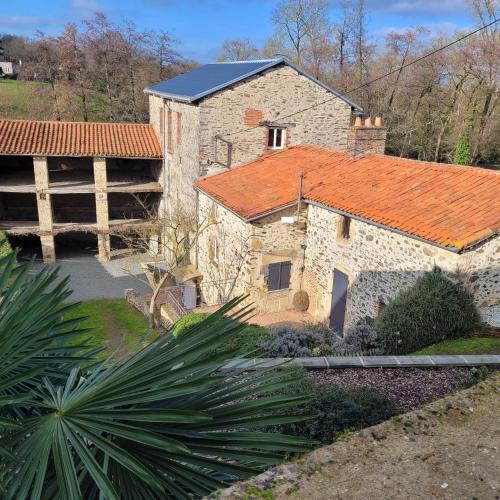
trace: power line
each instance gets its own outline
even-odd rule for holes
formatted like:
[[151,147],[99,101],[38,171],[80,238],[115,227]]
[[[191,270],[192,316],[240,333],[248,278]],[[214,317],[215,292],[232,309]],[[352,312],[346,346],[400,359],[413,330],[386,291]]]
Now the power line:
[[[383,75],[373,79],[357,87],[339,92],[341,94],[349,94],[368,86],[393,74],[401,71],[406,68],[423,60],[460,42],[495,24],[500,21],[500,19],[495,19],[491,22],[484,25],[479,28],[460,37],[449,43],[430,52]],[[284,120],[323,105],[339,98],[336,96],[294,112],[288,115],[279,117],[275,119]],[[225,138],[259,128],[260,124],[255,126],[222,135],[221,138]]]

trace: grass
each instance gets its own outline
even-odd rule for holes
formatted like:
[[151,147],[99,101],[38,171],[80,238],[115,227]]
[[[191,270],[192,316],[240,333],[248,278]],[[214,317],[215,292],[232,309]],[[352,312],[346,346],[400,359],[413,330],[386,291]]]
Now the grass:
[[450,355],[461,354],[465,355],[486,354],[500,354],[500,338],[492,337],[471,337],[471,338],[446,341],[436,344],[430,346],[415,352],[414,355]]
[[[57,119],[53,93],[49,84],[41,82],[4,79],[0,79],[0,114],[1,118],[20,119],[37,119],[44,120]],[[77,95],[70,96],[70,101],[73,105],[68,106],[67,97],[62,95],[68,90],[56,85],[56,91],[60,103],[63,120],[82,121],[83,119]],[[105,118],[104,114],[106,105],[103,96],[95,93],[89,93],[88,97],[89,115],[89,121],[103,121]]]
[[97,299],[82,302],[78,307],[67,315],[67,320],[84,316],[88,317],[79,324],[80,328],[88,328],[92,330],[85,333],[78,339],[74,339],[72,343],[78,343],[82,338],[89,339],[88,343],[95,347],[102,347],[106,349],[100,356],[104,357],[118,348],[130,352],[138,349],[147,335],[151,335],[146,318],[138,311],[130,306],[125,299]]

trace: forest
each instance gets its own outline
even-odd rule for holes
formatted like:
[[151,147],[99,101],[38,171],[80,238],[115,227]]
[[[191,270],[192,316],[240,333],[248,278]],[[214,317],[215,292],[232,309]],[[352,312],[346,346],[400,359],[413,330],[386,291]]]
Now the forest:
[[[500,160],[499,79],[500,57],[500,26],[495,21],[498,17],[499,0],[469,0],[471,19],[470,29],[448,35],[432,36],[424,26],[386,33],[383,39],[374,40],[367,29],[367,9],[364,0],[340,0],[340,6],[333,17],[330,0],[282,0],[275,8],[272,17],[273,32],[261,48],[244,39],[228,39],[221,46],[217,61],[269,58],[281,53],[314,76],[361,105],[369,116],[381,115],[388,130],[387,154],[430,161],[486,165],[498,168]],[[17,82],[0,81],[0,117],[64,120],[135,122],[148,122],[148,105],[143,90],[149,84],[170,78],[196,66],[198,62],[185,59],[176,49],[176,42],[167,31],[140,30],[129,20],[115,25],[102,12],[79,24],[68,23],[58,37],[38,33],[32,39],[7,33],[0,36],[5,53],[3,59],[19,63]],[[487,25],[472,36],[463,35]]]

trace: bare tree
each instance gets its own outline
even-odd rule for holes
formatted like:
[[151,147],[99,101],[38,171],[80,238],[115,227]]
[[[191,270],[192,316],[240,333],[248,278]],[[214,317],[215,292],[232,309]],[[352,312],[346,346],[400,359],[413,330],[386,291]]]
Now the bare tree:
[[257,59],[260,57],[260,52],[258,48],[247,39],[231,39],[223,42],[220,53],[215,60],[220,61],[237,61]]
[[[126,229],[126,224],[123,230],[115,232],[132,254],[144,254],[148,256],[148,262],[142,266],[147,280],[139,279],[151,288],[152,294],[149,304],[150,322],[153,326],[156,300],[162,288],[176,284],[173,277],[174,270],[180,266],[188,264],[200,234],[208,228],[212,223],[207,219],[200,220],[190,212],[186,211],[181,205],[158,210],[158,208],[139,196],[133,196],[142,209],[146,216],[139,228]],[[124,271],[135,277],[137,277],[130,267],[125,267]]]
[[284,46],[285,51],[290,52],[295,62],[300,65],[303,63],[303,54],[307,41],[312,42],[316,38],[324,35],[329,28],[328,19],[329,0],[283,0],[276,7],[273,12],[272,20],[276,29],[275,38],[284,40],[286,44],[290,46],[291,50]]

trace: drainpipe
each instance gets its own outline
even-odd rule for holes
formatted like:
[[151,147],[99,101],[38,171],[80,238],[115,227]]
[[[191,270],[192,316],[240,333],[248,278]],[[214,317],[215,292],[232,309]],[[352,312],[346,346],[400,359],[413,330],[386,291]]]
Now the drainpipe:
[[299,176],[299,189],[298,193],[297,210],[297,216],[296,214],[297,219],[297,223],[299,222],[299,218],[301,207],[302,193],[304,172],[301,172]]

